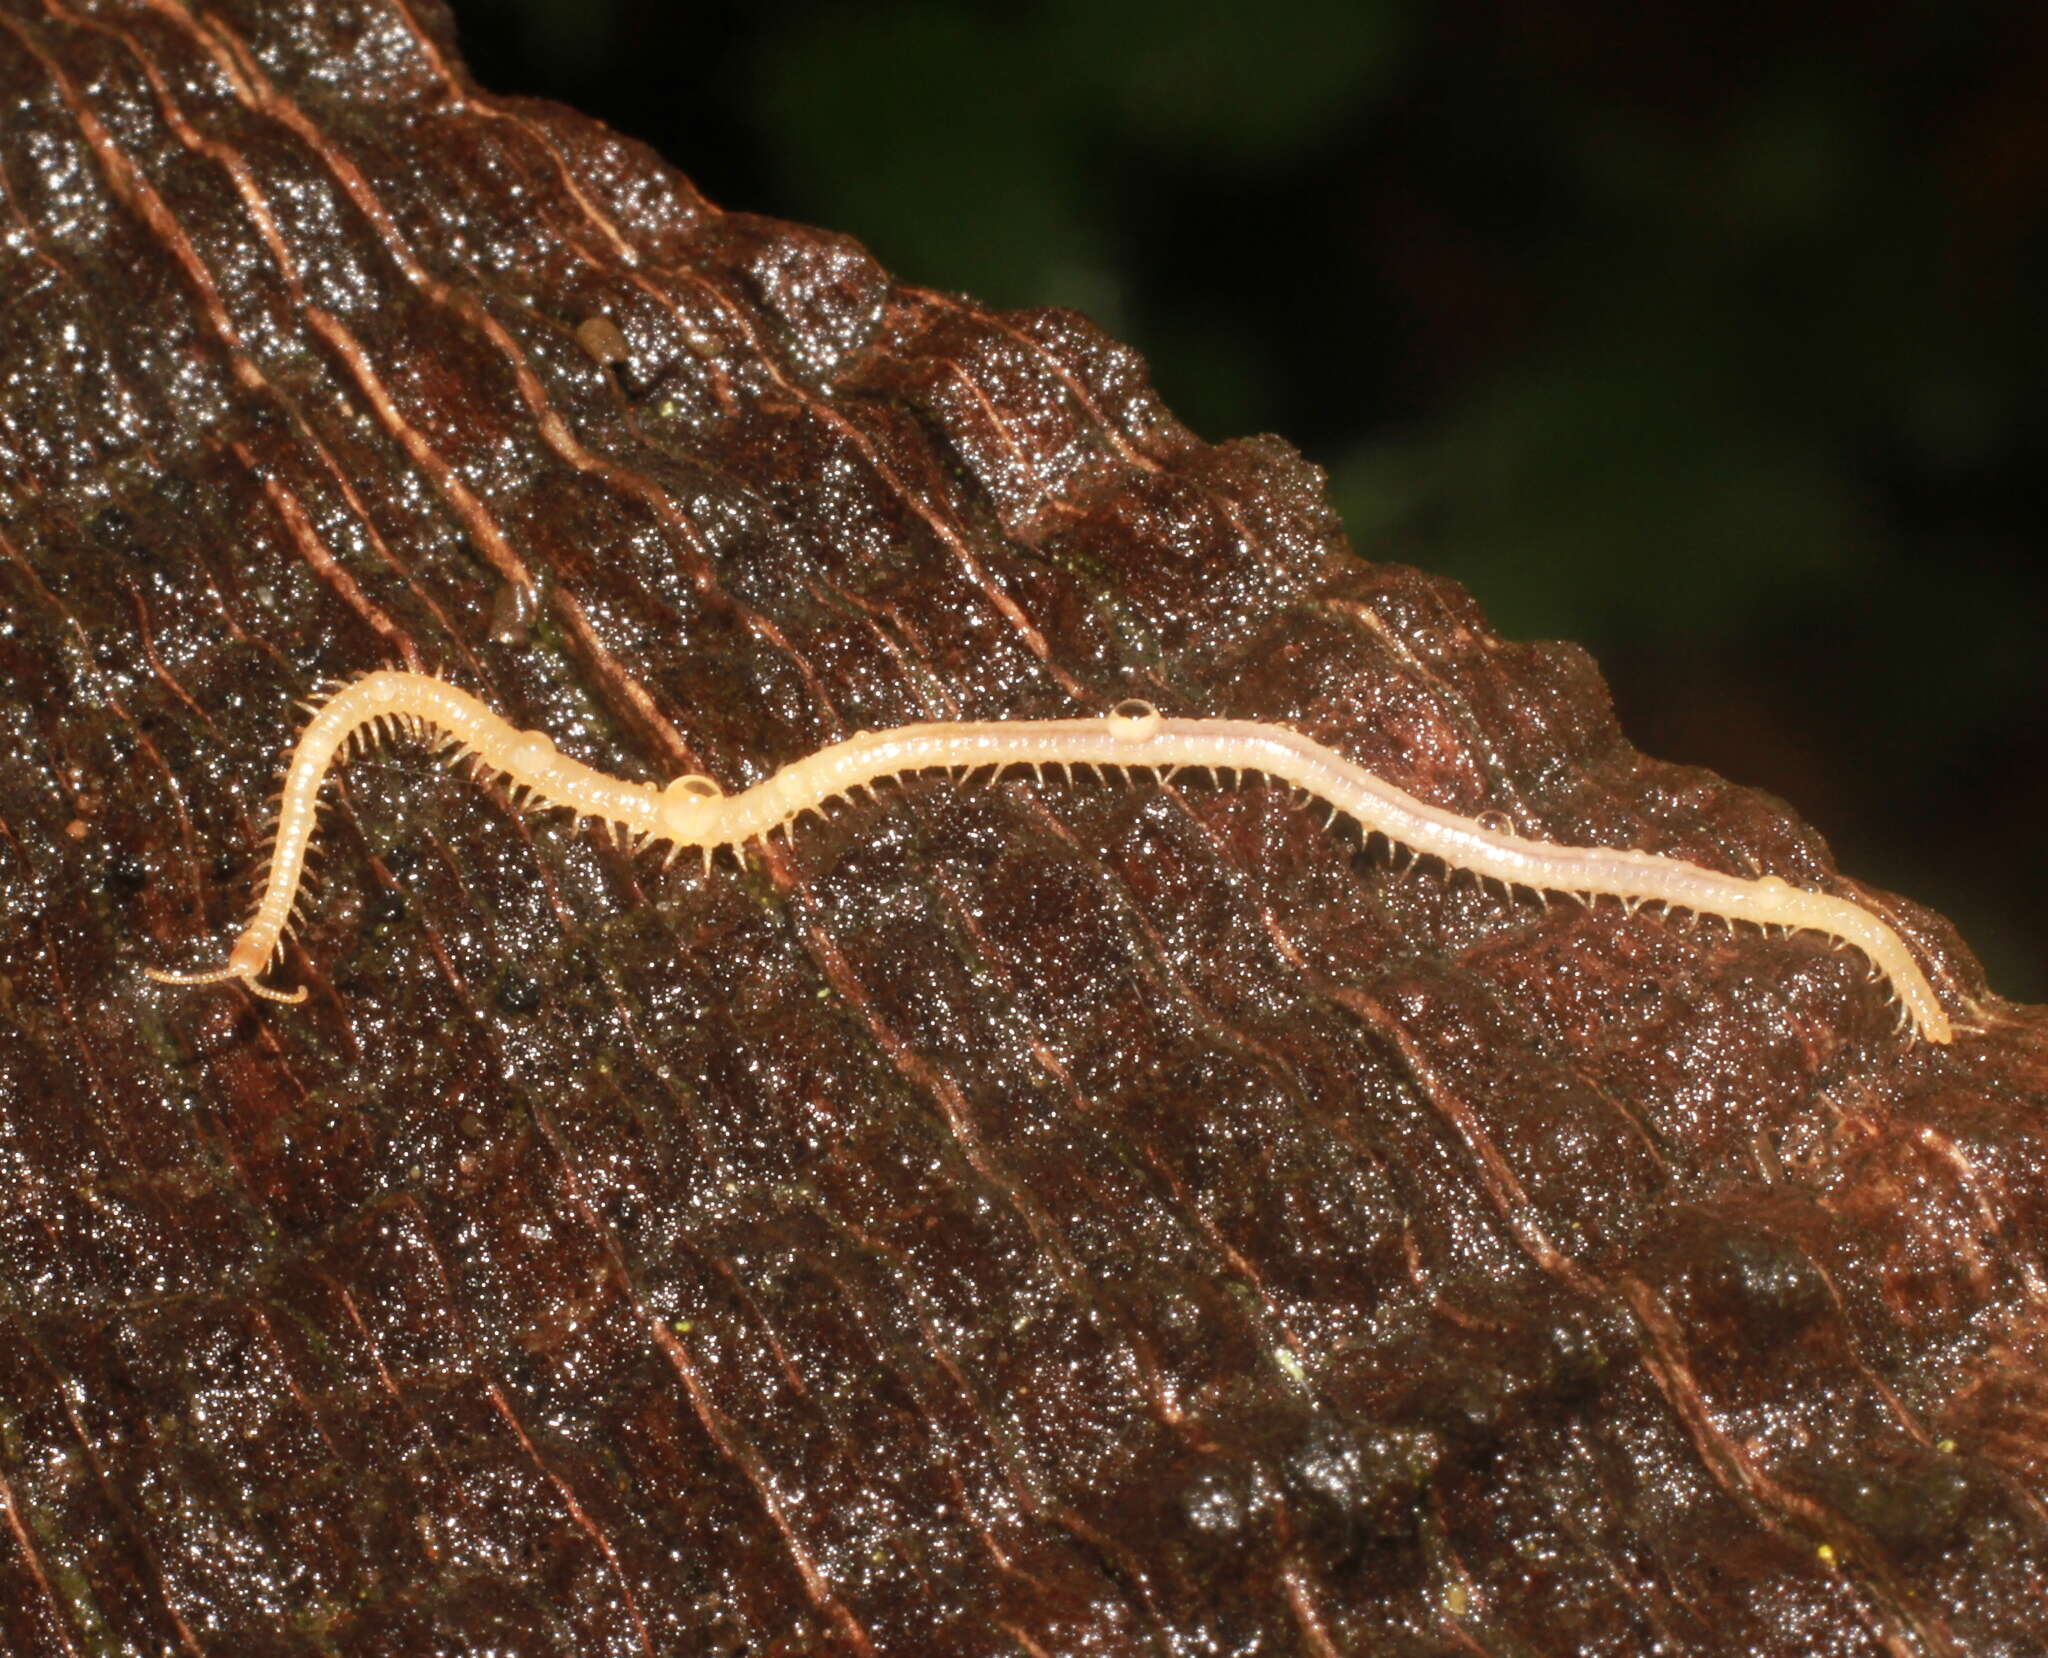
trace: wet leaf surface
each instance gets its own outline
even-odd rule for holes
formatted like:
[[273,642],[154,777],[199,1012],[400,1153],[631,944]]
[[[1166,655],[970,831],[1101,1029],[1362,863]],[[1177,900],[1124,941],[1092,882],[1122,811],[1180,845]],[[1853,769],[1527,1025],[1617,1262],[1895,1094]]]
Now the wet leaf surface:
[[1136,357],[1070,313],[1006,313],[897,284],[848,238],[715,209],[662,161],[567,111],[479,93],[433,7],[6,0],[0,19],[0,1643],[9,1653],[2024,1653],[2046,1625],[2048,1027],[1992,998],[1940,919],[1878,894],[1969,1029],[1946,1051],[1915,1044],[1856,958],[1823,947],[1482,891],[1431,864],[1409,869],[1258,788],[916,780],[738,868],[664,870],[392,745],[346,768],[324,836],[327,883],[280,972],[313,990],[297,1010],[140,976],[217,961],[246,906],[296,698],[379,663],[436,666],[581,758],[636,779],[702,770],[735,787],[851,731],[924,718],[1101,713],[1122,699],[1294,723],[1429,800],[1568,842],[1629,845],[1858,893],[1784,804],[1630,750],[1582,653],[1500,640],[1454,586],[1351,553],[1312,469],[1277,439],[1203,445],[1158,406]]

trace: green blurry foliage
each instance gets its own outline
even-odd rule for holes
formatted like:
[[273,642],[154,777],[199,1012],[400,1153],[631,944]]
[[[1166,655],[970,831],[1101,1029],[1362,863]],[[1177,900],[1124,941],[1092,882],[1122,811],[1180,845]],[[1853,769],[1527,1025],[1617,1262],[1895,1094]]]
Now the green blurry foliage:
[[1127,206],[1114,158],[1147,148],[1229,171],[1291,166],[1367,106],[1394,66],[1399,10],[1370,0],[1313,0],[1291,7],[1254,7],[1217,0],[1146,0],[1111,6],[1071,0],[1015,8],[925,4],[814,6],[762,44],[756,59],[762,109],[779,170],[810,197],[835,204],[892,269],[1002,305],[1069,304],[1116,328],[1126,312]]

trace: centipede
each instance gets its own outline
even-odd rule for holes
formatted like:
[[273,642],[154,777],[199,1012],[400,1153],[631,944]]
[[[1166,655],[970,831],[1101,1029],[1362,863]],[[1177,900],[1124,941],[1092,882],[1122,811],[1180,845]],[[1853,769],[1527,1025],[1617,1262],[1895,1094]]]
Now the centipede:
[[545,733],[518,728],[473,694],[434,674],[384,668],[362,675],[314,703],[289,757],[270,862],[252,914],[220,967],[196,973],[146,968],[159,983],[189,986],[235,981],[271,1001],[298,1002],[307,990],[278,988],[263,979],[293,918],[316,832],[321,791],[336,762],[371,741],[410,733],[503,782],[520,804],[602,822],[633,845],[666,847],[668,860],[695,849],[709,872],[718,853],[765,841],[882,783],[929,771],[991,778],[1046,767],[1172,776],[1195,770],[1232,782],[1263,777],[1415,855],[1504,887],[1592,902],[1604,897],[1768,929],[1815,932],[1861,953],[1888,985],[1916,1036],[1932,1044],[1952,1041],[1952,1022],[1903,938],[1885,918],[1850,898],[1799,887],[1776,875],[1739,876],[1644,850],[1562,844],[1522,835],[1494,812],[1470,818],[1424,800],[1284,723],[1220,717],[1169,717],[1148,703],[1127,702],[1100,716],[929,722],[861,732],[788,763],[751,786],[729,793],[710,777],[692,773],[659,786],[617,778],[563,753]]

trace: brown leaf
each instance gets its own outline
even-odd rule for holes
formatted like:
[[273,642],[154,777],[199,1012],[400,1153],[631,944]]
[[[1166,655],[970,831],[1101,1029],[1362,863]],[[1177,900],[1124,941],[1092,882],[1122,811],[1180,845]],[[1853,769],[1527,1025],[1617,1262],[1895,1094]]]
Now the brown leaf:
[[1582,653],[1500,641],[1451,585],[1351,554],[1311,468],[1278,439],[1203,445],[1158,406],[1136,357],[1068,313],[1003,313],[895,283],[847,238],[714,209],[658,159],[565,110],[486,96],[465,78],[437,8],[5,0],[0,40],[0,1645],[10,1653],[1994,1653],[2039,1642],[2048,1547],[2048,1285],[2043,1268],[2048,1030],[1992,998],[1940,920],[1881,896],[1970,1030],[1949,1050],[1915,1043],[1848,953],[1479,891],[1432,865],[1406,870],[1256,787],[917,782],[799,833],[754,870],[663,871],[394,746],[346,767],[324,838],[330,881],[280,972],[313,988],[301,1009],[146,982],[140,969],[214,962],[242,916],[297,698],[378,663],[437,667],[590,763],[641,780],[701,769],[734,786],[850,732],[924,718],[1102,713],[1120,700],[1293,723],[1429,800],[1573,843],[1627,845],[1832,886],[1827,848],[1776,802],[1629,750]]

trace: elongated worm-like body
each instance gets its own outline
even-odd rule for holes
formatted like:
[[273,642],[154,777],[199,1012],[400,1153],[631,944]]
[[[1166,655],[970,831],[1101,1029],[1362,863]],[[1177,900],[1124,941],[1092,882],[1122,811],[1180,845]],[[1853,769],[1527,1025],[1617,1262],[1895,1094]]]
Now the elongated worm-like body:
[[1851,900],[1794,887],[1774,875],[1750,879],[1638,850],[1570,846],[1533,839],[1430,805],[1290,727],[1250,720],[1165,717],[1146,704],[1128,704],[1102,717],[913,724],[835,742],[731,796],[707,777],[682,777],[661,788],[620,780],[563,755],[545,735],[516,728],[469,693],[431,675],[381,669],[350,683],[318,705],[293,751],[283,793],[272,860],[255,912],[218,971],[185,975],[149,970],[159,981],[190,984],[237,979],[271,999],[298,1000],[259,981],[290,919],[316,823],[318,793],[336,756],[367,735],[418,729],[505,779],[527,802],[605,821],[634,840],[702,850],[707,866],[716,850],[763,838],[861,788],[920,771],[979,772],[1048,765],[1263,775],[1299,790],[1401,846],[1489,880],[1542,892],[1661,905],[1766,927],[1816,931],[1855,947],[1883,974],[1921,1038],[1942,1044],[1952,1040],[1950,1020],[1900,935],[1878,915]]

